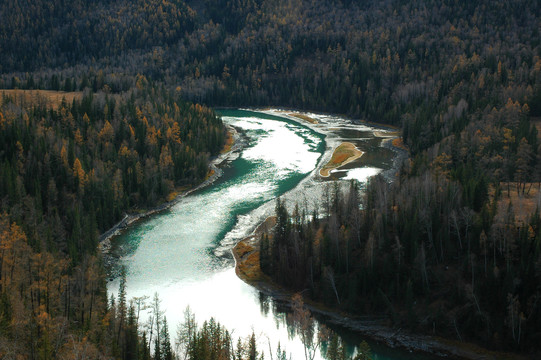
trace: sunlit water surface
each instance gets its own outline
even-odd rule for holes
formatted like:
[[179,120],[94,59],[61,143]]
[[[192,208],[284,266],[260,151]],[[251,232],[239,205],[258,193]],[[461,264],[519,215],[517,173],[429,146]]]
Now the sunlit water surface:
[[[189,306],[200,323],[213,317],[232,332],[234,339],[255,333],[260,350],[276,349],[278,342],[293,359],[304,359],[303,343],[288,330],[284,312],[254,288],[246,284],[235,275],[234,264],[230,250],[238,240],[251,233],[256,225],[272,212],[275,198],[282,195],[290,205],[298,202],[309,208],[319,200],[325,181],[317,176],[316,168],[331,155],[326,150],[345,140],[352,142],[366,154],[357,161],[332,173],[331,179],[354,179],[364,184],[369,177],[392,167],[393,152],[380,146],[381,140],[373,137],[373,129],[334,117],[311,115],[318,118],[320,124],[307,126],[269,114],[241,111],[223,110],[223,121],[242,131],[248,140],[243,149],[222,164],[223,174],[215,183],[184,198],[171,208],[137,223],[113,240],[113,251],[119,258],[117,265],[124,265],[127,271],[127,298],[159,295],[173,338],[178,324],[182,322],[184,310]],[[408,359],[411,354],[401,354],[372,344],[377,359]],[[119,285],[119,278],[109,282],[108,290],[116,295]],[[361,339],[350,333],[345,338],[353,345]],[[143,313],[141,323],[147,318]],[[319,352],[315,358],[323,358]]]

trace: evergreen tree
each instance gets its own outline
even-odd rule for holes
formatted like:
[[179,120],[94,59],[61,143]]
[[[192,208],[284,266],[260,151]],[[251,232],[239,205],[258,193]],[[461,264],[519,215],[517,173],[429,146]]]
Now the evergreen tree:
[[258,358],[258,354],[257,349],[256,340],[254,332],[253,331],[249,338],[248,347],[248,359],[251,360],[257,360]]
[[162,330],[160,349],[160,359],[165,360],[173,360],[173,353],[170,341],[168,327],[166,317],[164,317],[161,332]]
[[355,360],[372,360],[372,354],[371,349],[367,342],[366,341],[362,341],[357,350],[357,354],[354,359]]

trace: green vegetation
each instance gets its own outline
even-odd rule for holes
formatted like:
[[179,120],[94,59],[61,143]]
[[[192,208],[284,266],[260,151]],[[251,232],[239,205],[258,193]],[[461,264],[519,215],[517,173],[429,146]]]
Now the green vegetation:
[[148,85],[146,89],[136,90],[117,96],[87,92],[81,99],[68,104],[64,102],[56,110],[35,104],[27,104],[15,97],[4,97],[0,109],[0,141],[4,147],[0,157],[2,168],[0,198],[4,199],[0,208],[9,214],[12,221],[19,223],[27,234],[31,245],[39,249],[65,252],[78,263],[85,253],[95,253],[97,234],[105,231],[121,218],[123,212],[131,208],[154,206],[179,186],[197,183],[207,176],[209,154],[218,154],[224,143],[224,128],[220,120],[208,108],[183,102],[167,91]]
[[[284,203],[278,199],[276,206],[277,223],[273,231],[261,237],[260,262],[262,271],[274,281],[293,291],[304,291],[314,300],[357,315],[386,314],[395,326],[461,340],[476,341],[490,348],[535,351],[541,322],[541,313],[537,306],[541,251],[541,216],[538,209],[523,221],[515,221],[516,214],[511,204],[502,212],[497,211],[498,197],[488,200],[483,177],[475,184],[470,205],[462,192],[462,183],[442,175],[441,170],[426,168],[419,177],[408,170],[402,170],[399,179],[391,185],[379,177],[372,179],[362,200],[353,181],[348,189],[341,189],[338,183],[328,187],[318,212],[311,214],[297,206],[290,214]],[[474,210],[478,200],[480,208]]]

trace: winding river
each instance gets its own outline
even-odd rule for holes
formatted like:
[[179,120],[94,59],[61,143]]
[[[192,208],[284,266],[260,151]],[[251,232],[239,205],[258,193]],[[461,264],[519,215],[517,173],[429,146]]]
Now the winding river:
[[[124,265],[127,271],[126,289],[128,298],[146,296],[152,297],[157,291],[167,318],[172,339],[188,305],[199,322],[214,318],[233,332],[234,339],[255,333],[260,350],[275,349],[279,343],[293,359],[304,359],[303,344],[287,330],[286,316],[279,305],[239,279],[234,272],[234,262],[230,250],[238,240],[250,234],[257,225],[273,212],[275,197],[282,196],[290,206],[297,202],[308,208],[314,206],[320,199],[327,180],[318,176],[318,168],[329,159],[333,148],[343,141],[352,142],[365,153],[361,158],[332,173],[330,179],[355,179],[364,184],[368,177],[383,171],[391,172],[396,158],[394,151],[385,145],[385,130],[379,130],[336,117],[310,114],[315,122],[307,122],[277,111],[258,112],[239,110],[221,110],[223,121],[238,130],[241,135],[238,140],[240,147],[223,158],[220,167],[222,174],[214,183],[180,199],[174,206],[134,224],[112,241],[112,253],[119,258],[115,265]],[[371,343],[375,359],[402,359],[419,358],[408,353],[400,353]],[[354,334],[338,329],[348,344],[352,346],[362,340]],[[109,281],[108,291],[116,296],[119,285],[119,278]],[[316,359],[324,358],[318,352]]]

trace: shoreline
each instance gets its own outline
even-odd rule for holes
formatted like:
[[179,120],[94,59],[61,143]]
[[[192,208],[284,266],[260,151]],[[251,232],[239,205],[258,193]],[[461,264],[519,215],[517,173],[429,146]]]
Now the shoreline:
[[[398,349],[443,358],[467,360],[478,360],[482,359],[491,360],[525,360],[529,357],[522,355],[488,350],[474,343],[460,342],[456,340],[410,332],[401,328],[395,328],[385,324],[385,320],[381,317],[375,316],[362,316],[345,313],[327,307],[320,303],[305,298],[305,306],[312,314],[325,317],[328,322],[358,333],[365,337],[394,349]],[[244,282],[276,300],[283,302],[290,305],[293,292],[273,282],[268,275],[261,272],[259,261],[259,240],[264,231],[273,227],[275,223],[275,217],[271,216],[258,226],[250,235],[239,241],[232,251],[235,261],[235,273]]]
[[[409,332],[401,328],[395,328],[388,325],[381,316],[359,316],[341,312],[339,310],[327,308],[322,304],[306,299],[305,306],[315,315],[324,317],[331,323],[359,333],[365,337],[394,349],[400,349],[411,352],[444,358],[468,360],[493,359],[526,360],[527,356],[517,354],[491,351],[473,343],[461,343],[456,340]],[[270,216],[257,226],[250,235],[240,240],[231,250],[235,261],[235,273],[244,282],[276,300],[289,305],[293,292],[273,282],[270,277],[261,271],[259,260],[259,244],[261,236],[265,230],[269,230],[275,223],[275,216]],[[408,151],[401,142],[401,137],[397,132],[387,133],[376,130],[375,136],[384,139],[382,145],[392,149],[403,156]],[[294,115],[295,111],[285,110],[280,115],[297,122],[311,127],[318,124]],[[339,164],[336,168],[346,165],[362,156],[362,151],[359,156]],[[320,173],[327,165],[323,165],[318,171],[317,167],[314,174],[327,178]],[[380,128],[389,128],[389,125],[369,123]],[[333,154],[341,144],[332,151],[330,163],[331,163]],[[271,113],[273,109],[258,110]],[[350,143],[357,152],[354,144]]]
[[224,148],[218,155],[209,162],[209,176],[199,184],[192,188],[180,192],[172,200],[164,202],[150,209],[143,210],[141,213],[130,214],[126,212],[123,219],[118,222],[112,227],[99,236],[98,246],[98,250],[104,257],[104,262],[107,268],[114,260],[113,256],[110,252],[111,246],[111,239],[116,236],[120,235],[123,231],[136,222],[170,208],[175,205],[186,196],[211,184],[217,180],[222,175],[222,171],[218,166],[229,158],[230,154],[236,151],[241,147],[238,140],[240,136],[239,132],[233,127],[226,125],[227,130],[226,141]]

